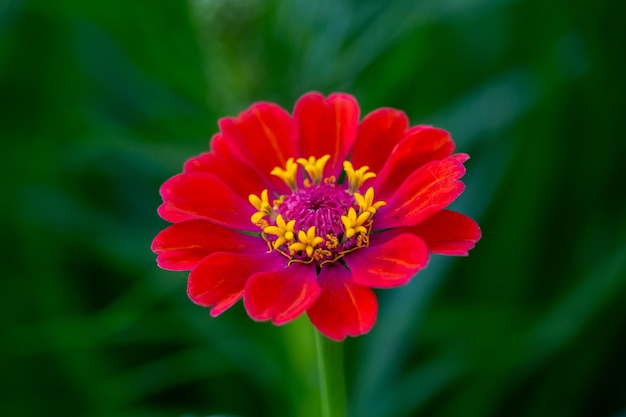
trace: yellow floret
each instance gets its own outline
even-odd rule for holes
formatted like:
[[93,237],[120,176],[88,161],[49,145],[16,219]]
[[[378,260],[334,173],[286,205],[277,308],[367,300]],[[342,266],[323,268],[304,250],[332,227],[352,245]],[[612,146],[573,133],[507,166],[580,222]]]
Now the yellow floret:
[[254,206],[257,211],[251,217],[251,222],[256,225],[260,225],[262,219],[266,216],[271,216],[274,212],[272,207],[269,202],[268,197],[268,190],[266,189],[262,192],[260,197],[254,194],[250,194],[248,198],[250,203]]
[[359,193],[354,193],[354,197],[358,204],[360,208],[361,213],[369,212],[373,215],[382,206],[386,205],[386,201],[379,201],[375,203],[373,202],[374,198],[374,191],[373,187],[369,187],[364,196]]
[[298,241],[288,246],[292,254],[298,251],[305,251],[308,256],[311,257],[313,253],[316,246],[323,242],[323,238],[315,235],[315,226],[311,226],[306,233],[301,229],[298,233]]
[[285,169],[280,168],[276,167],[271,171],[271,175],[277,176],[283,180],[292,190],[296,190],[297,188],[296,176],[298,165],[294,162],[294,158],[288,158]]
[[370,212],[364,212],[357,216],[356,211],[351,207],[348,212],[348,216],[341,216],[341,220],[344,225],[346,236],[347,238],[351,238],[353,236],[357,233],[367,233],[367,228],[363,225],[367,221],[371,214]]
[[282,215],[278,215],[276,219],[276,226],[268,226],[263,229],[263,233],[275,235],[278,237],[273,243],[274,250],[279,247],[286,242],[292,242],[295,237],[294,232],[295,220],[291,220],[287,222],[283,219]]
[[302,158],[298,158],[297,161],[305,170],[309,176],[313,184],[317,185],[321,184],[324,169],[325,165],[330,158],[330,155],[325,155],[318,159],[311,155],[308,159]]
[[367,172],[370,168],[367,166],[363,166],[357,170],[355,170],[351,162],[347,161],[344,161],[343,165],[349,185],[348,190],[350,194],[354,194],[363,184],[368,179],[376,177],[376,174],[372,172]]

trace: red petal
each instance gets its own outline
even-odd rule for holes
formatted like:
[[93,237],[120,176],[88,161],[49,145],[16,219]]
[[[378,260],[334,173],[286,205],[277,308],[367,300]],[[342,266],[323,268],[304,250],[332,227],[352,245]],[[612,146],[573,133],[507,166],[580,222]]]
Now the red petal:
[[160,190],[164,203],[159,209],[159,213],[166,220],[177,222],[178,218],[167,213],[185,213],[190,217],[186,219],[197,218],[203,218],[233,228],[251,231],[259,231],[258,227],[251,223],[250,216],[254,213],[255,209],[248,201],[244,200],[218,178],[211,174],[199,172],[191,172],[177,175],[169,179],[162,185]]
[[393,148],[403,137],[408,126],[408,120],[406,116],[403,112],[389,108],[382,108],[369,113],[362,121],[359,126],[356,140],[351,155],[351,161],[356,169],[365,165],[370,167],[370,171],[378,174],[389,156]]
[[197,216],[183,211],[166,203],[163,203],[158,207],[157,212],[161,218],[169,222],[175,223],[199,218]]
[[459,180],[465,173],[465,167],[453,157],[438,161],[433,161],[421,167],[407,178],[397,190],[391,199],[387,200],[388,205],[381,208],[377,214],[374,223],[376,230],[404,226],[411,226],[419,223],[446,207],[460,195],[464,188],[464,184]]
[[[183,172],[205,172],[216,173],[212,167],[213,163],[212,159],[215,157],[215,153],[212,148],[210,153],[205,152],[198,155],[189,159],[184,163]],[[210,142],[211,148],[213,147],[217,138],[222,136],[218,133],[211,138]]]
[[236,157],[228,146],[225,138],[220,134],[216,134],[211,142],[211,153],[204,153],[188,160],[184,166],[184,172],[204,172],[213,174],[217,177],[226,179],[233,190],[245,199],[251,194],[260,194],[263,189],[267,188],[269,184],[265,182],[252,168]]
[[469,155],[465,153],[459,153],[451,155],[452,158],[454,158],[460,162],[463,163],[470,159]]
[[282,108],[272,103],[261,102],[255,104],[235,118],[224,118],[219,121],[223,136],[228,142],[231,149],[256,172],[279,189],[288,190],[282,180],[270,174],[274,167],[284,168],[288,159],[297,156],[295,123],[289,114]]
[[442,210],[418,225],[407,228],[403,228],[397,229],[398,233],[411,233],[416,235],[423,239],[427,245],[430,252],[447,255],[467,255],[469,250],[473,248],[481,236],[481,231],[477,223],[472,219],[460,213],[447,210]]
[[251,318],[258,321],[272,320],[274,324],[278,325],[286,323],[295,319],[313,304],[320,292],[320,288],[317,284],[315,266],[295,263],[287,267],[276,271],[258,273],[253,275],[246,284],[244,298],[244,305]]
[[326,154],[332,156],[327,164],[327,173],[337,176],[341,172],[343,163],[355,140],[360,110],[355,98],[346,94],[331,94],[326,100],[322,94],[314,92],[303,95],[297,102],[294,109],[294,118],[297,124],[299,136],[298,143],[301,156],[305,157],[314,156],[318,158]]
[[378,197],[384,199],[389,197],[390,190],[395,190],[405,181],[407,177],[419,168],[429,162],[446,158],[453,152],[455,146],[448,132],[444,130],[423,126],[417,126],[410,129],[402,140],[392,151],[374,183],[376,190],[382,190],[377,193]]
[[216,173],[215,165],[216,163],[215,159],[217,158],[215,154],[207,152],[205,152],[187,160],[184,165],[183,172],[201,172]]
[[247,252],[251,251],[262,252],[267,250],[267,246],[261,238],[237,232],[204,220],[191,220],[172,225],[160,232],[154,239],[152,243],[152,251],[158,254],[157,263],[161,268],[171,270],[190,270],[197,266],[205,257],[214,252],[220,251],[227,252]]
[[347,336],[359,336],[370,331],[376,320],[378,308],[376,296],[371,289],[354,283],[351,278],[351,272],[339,264],[332,264],[321,269],[318,280],[321,289],[321,293],[313,305],[308,309],[307,313],[311,321],[318,330],[327,337],[336,341],[342,341]]
[[[344,258],[352,273],[352,278],[355,283],[369,287],[380,288],[390,288],[406,284],[419,270],[426,266],[429,257],[427,245],[417,236],[410,234],[403,234],[393,237],[383,233],[372,235],[372,244],[367,248],[355,251]],[[377,239],[380,243],[376,244]]]
[[250,276],[260,271],[280,268],[280,262],[284,263],[284,258],[280,259],[272,254],[244,254],[221,252],[216,252],[204,259],[189,275],[187,292],[191,300],[197,304],[206,307],[212,306],[211,315],[215,317],[233,305],[242,295],[246,283]]

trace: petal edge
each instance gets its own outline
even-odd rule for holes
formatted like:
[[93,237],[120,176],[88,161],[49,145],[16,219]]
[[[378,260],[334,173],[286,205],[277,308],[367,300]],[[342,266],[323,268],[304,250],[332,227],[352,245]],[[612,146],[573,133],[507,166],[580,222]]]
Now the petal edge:
[[152,251],[157,254],[157,264],[163,269],[180,271],[193,269],[207,256],[215,252],[233,252],[240,253],[252,250],[261,252],[268,248],[260,238],[238,232],[205,220],[189,220],[171,225],[157,234],[153,240],[151,247]]
[[465,174],[465,168],[457,159],[449,157],[445,159],[431,162],[421,167],[407,178],[387,202],[387,206],[381,208],[375,226],[377,230],[395,227],[410,226],[420,223],[437,212],[445,208],[461,194],[465,186],[459,179]]
[[216,252],[207,257],[189,274],[187,292],[190,299],[199,306],[211,307],[211,314],[214,318],[229,308],[241,298],[246,283],[251,275],[257,272],[279,267],[276,259],[269,258],[265,255],[256,255],[220,252]]
[[424,240],[427,245],[430,252],[443,255],[462,256],[468,255],[468,251],[472,249],[481,237],[481,231],[479,226],[474,220],[467,216],[457,212],[448,210],[442,210],[418,225],[407,228],[400,228],[399,231],[415,234]]
[[321,290],[316,281],[315,266],[295,263],[291,265],[276,271],[262,272],[252,275],[246,284],[244,294],[244,305],[250,317],[255,320],[260,321],[270,320],[276,325],[280,325],[295,319],[308,309],[318,296]]
[[352,278],[355,283],[372,288],[391,288],[407,284],[414,275],[428,263],[429,256],[427,247],[423,240],[413,234],[401,234],[396,236],[380,233],[387,236],[372,236],[372,243],[369,247],[355,252],[345,257],[345,261],[352,272]]
[[307,311],[309,318],[315,327],[328,338],[337,341],[342,341],[348,336],[355,337],[369,332],[375,323],[377,317],[378,307],[376,296],[371,289],[354,283],[351,277],[351,272],[342,266],[334,264],[321,269],[318,279],[321,289],[321,293],[315,302]]

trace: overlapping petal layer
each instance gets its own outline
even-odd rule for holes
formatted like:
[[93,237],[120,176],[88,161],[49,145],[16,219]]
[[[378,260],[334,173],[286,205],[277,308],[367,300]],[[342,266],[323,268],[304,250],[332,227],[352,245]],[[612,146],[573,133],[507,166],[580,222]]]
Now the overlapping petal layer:
[[249,280],[246,285],[244,299],[244,305],[250,316],[254,319],[260,321],[272,320],[274,324],[282,324],[293,320],[306,311],[317,298],[321,290],[317,282],[315,268],[311,265],[295,263],[288,267],[273,271],[256,273]]
[[376,321],[378,306],[376,296],[370,288],[357,284],[353,281],[351,271],[340,265],[334,264],[321,270],[318,278],[318,282],[321,289],[320,295],[307,312],[312,323],[326,336],[337,341],[341,341],[347,336],[357,336],[369,332]]
[[275,104],[262,102],[255,104],[235,118],[223,118],[218,122],[225,140],[232,144],[230,148],[240,159],[244,161],[256,172],[266,175],[269,182],[279,190],[284,190],[285,185],[279,178],[268,176],[274,167],[283,167],[289,158],[298,155],[296,142],[297,134],[296,126],[291,116],[283,109]]
[[318,93],[312,93],[304,96],[297,101],[294,110],[294,116],[298,129],[298,143],[301,156],[313,156],[317,158],[327,154],[331,156],[327,164],[329,171],[333,175],[338,176],[342,168],[342,164],[351,148],[356,137],[360,108],[353,97],[345,94],[332,94],[327,98]]
[[454,149],[454,144],[448,132],[441,129],[432,128],[427,126],[417,126],[410,129],[399,143],[393,149],[373,185],[379,190],[379,196],[384,199],[390,197],[390,193],[399,188],[408,177],[420,167],[432,161],[440,160],[450,156]]
[[190,270],[197,266],[206,256],[219,251],[240,253],[244,252],[253,253],[261,253],[267,250],[267,245],[255,236],[247,235],[204,220],[190,220],[171,225],[159,233],[154,239],[152,245],[152,250],[158,255],[157,262],[161,268],[171,270]]
[[402,184],[388,201],[384,210],[385,215],[376,224],[376,229],[383,229],[395,227],[416,225],[446,207],[458,197],[464,189],[464,184],[459,180],[465,173],[465,167],[456,158],[447,158],[442,160],[432,161],[413,172]]
[[271,184],[248,165],[238,158],[228,146],[227,140],[220,134],[214,136],[211,142],[211,152],[201,154],[188,160],[184,166],[184,172],[206,172],[228,180],[229,187],[240,195],[246,197],[250,194],[255,194]]
[[380,172],[385,163],[388,159],[391,152],[398,142],[404,137],[408,124],[408,120],[406,116],[403,112],[393,109],[387,108],[381,108],[370,113],[365,117],[359,126],[356,140],[351,155],[351,161],[356,167],[364,166],[368,166],[372,172]]
[[159,208],[159,213],[165,220],[176,222],[182,220],[168,214],[174,211],[188,215],[183,220],[202,218],[225,226],[242,230],[257,231],[256,227],[250,223],[249,219],[254,210],[248,202],[230,188],[223,180],[212,174],[201,172],[189,172],[172,177],[163,184],[160,191],[164,202]]
[[421,269],[426,266],[429,258],[428,249],[423,240],[413,234],[403,234],[386,237],[384,232],[378,236],[374,236],[370,245],[366,250],[356,252],[344,260],[352,272],[352,278],[355,283],[372,288],[390,288],[404,285]]
[[230,307],[241,298],[246,284],[251,276],[256,273],[281,268],[284,262],[279,256],[260,257],[256,254],[217,252],[208,256],[195,268],[191,272],[188,279],[187,292],[191,300],[202,306],[208,307],[212,306],[211,315],[215,317]]

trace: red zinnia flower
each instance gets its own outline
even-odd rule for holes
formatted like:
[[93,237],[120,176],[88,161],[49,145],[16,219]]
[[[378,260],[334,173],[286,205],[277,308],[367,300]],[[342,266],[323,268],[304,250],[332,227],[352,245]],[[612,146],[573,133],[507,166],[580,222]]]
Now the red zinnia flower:
[[189,270],[188,295],[197,304],[211,308],[211,316],[220,315],[243,296],[246,310],[252,319],[282,324],[291,321],[306,311],[313,325],[328,338],[338,340],[367,333],[376,321],[377,301],[372,288],[390,288],[405,284],[428,262],[429,254],[466,255],[480,237],[480,228],[471,218],[445,208],[463,192],[464,184],[459,180],[465,173],[466,154],[452,154],[455,145],[447,131],[427,126],[409,127],[404,112],[383,107],[368,114],[359,124],[359,107],[353,96],[332,93],[327,99],[318,93],[309,93],[298,99],[292,116],[276,104],[261,102],[253,105],[235,118],[224,118],[219,121],[220,132],[212,138],[211,151],[187,160],[182,173],[167,180],[159,190],[164,200],[158,211],[162,219],[175,223],[156,235],[152,245],[160,267],[171,270]]

